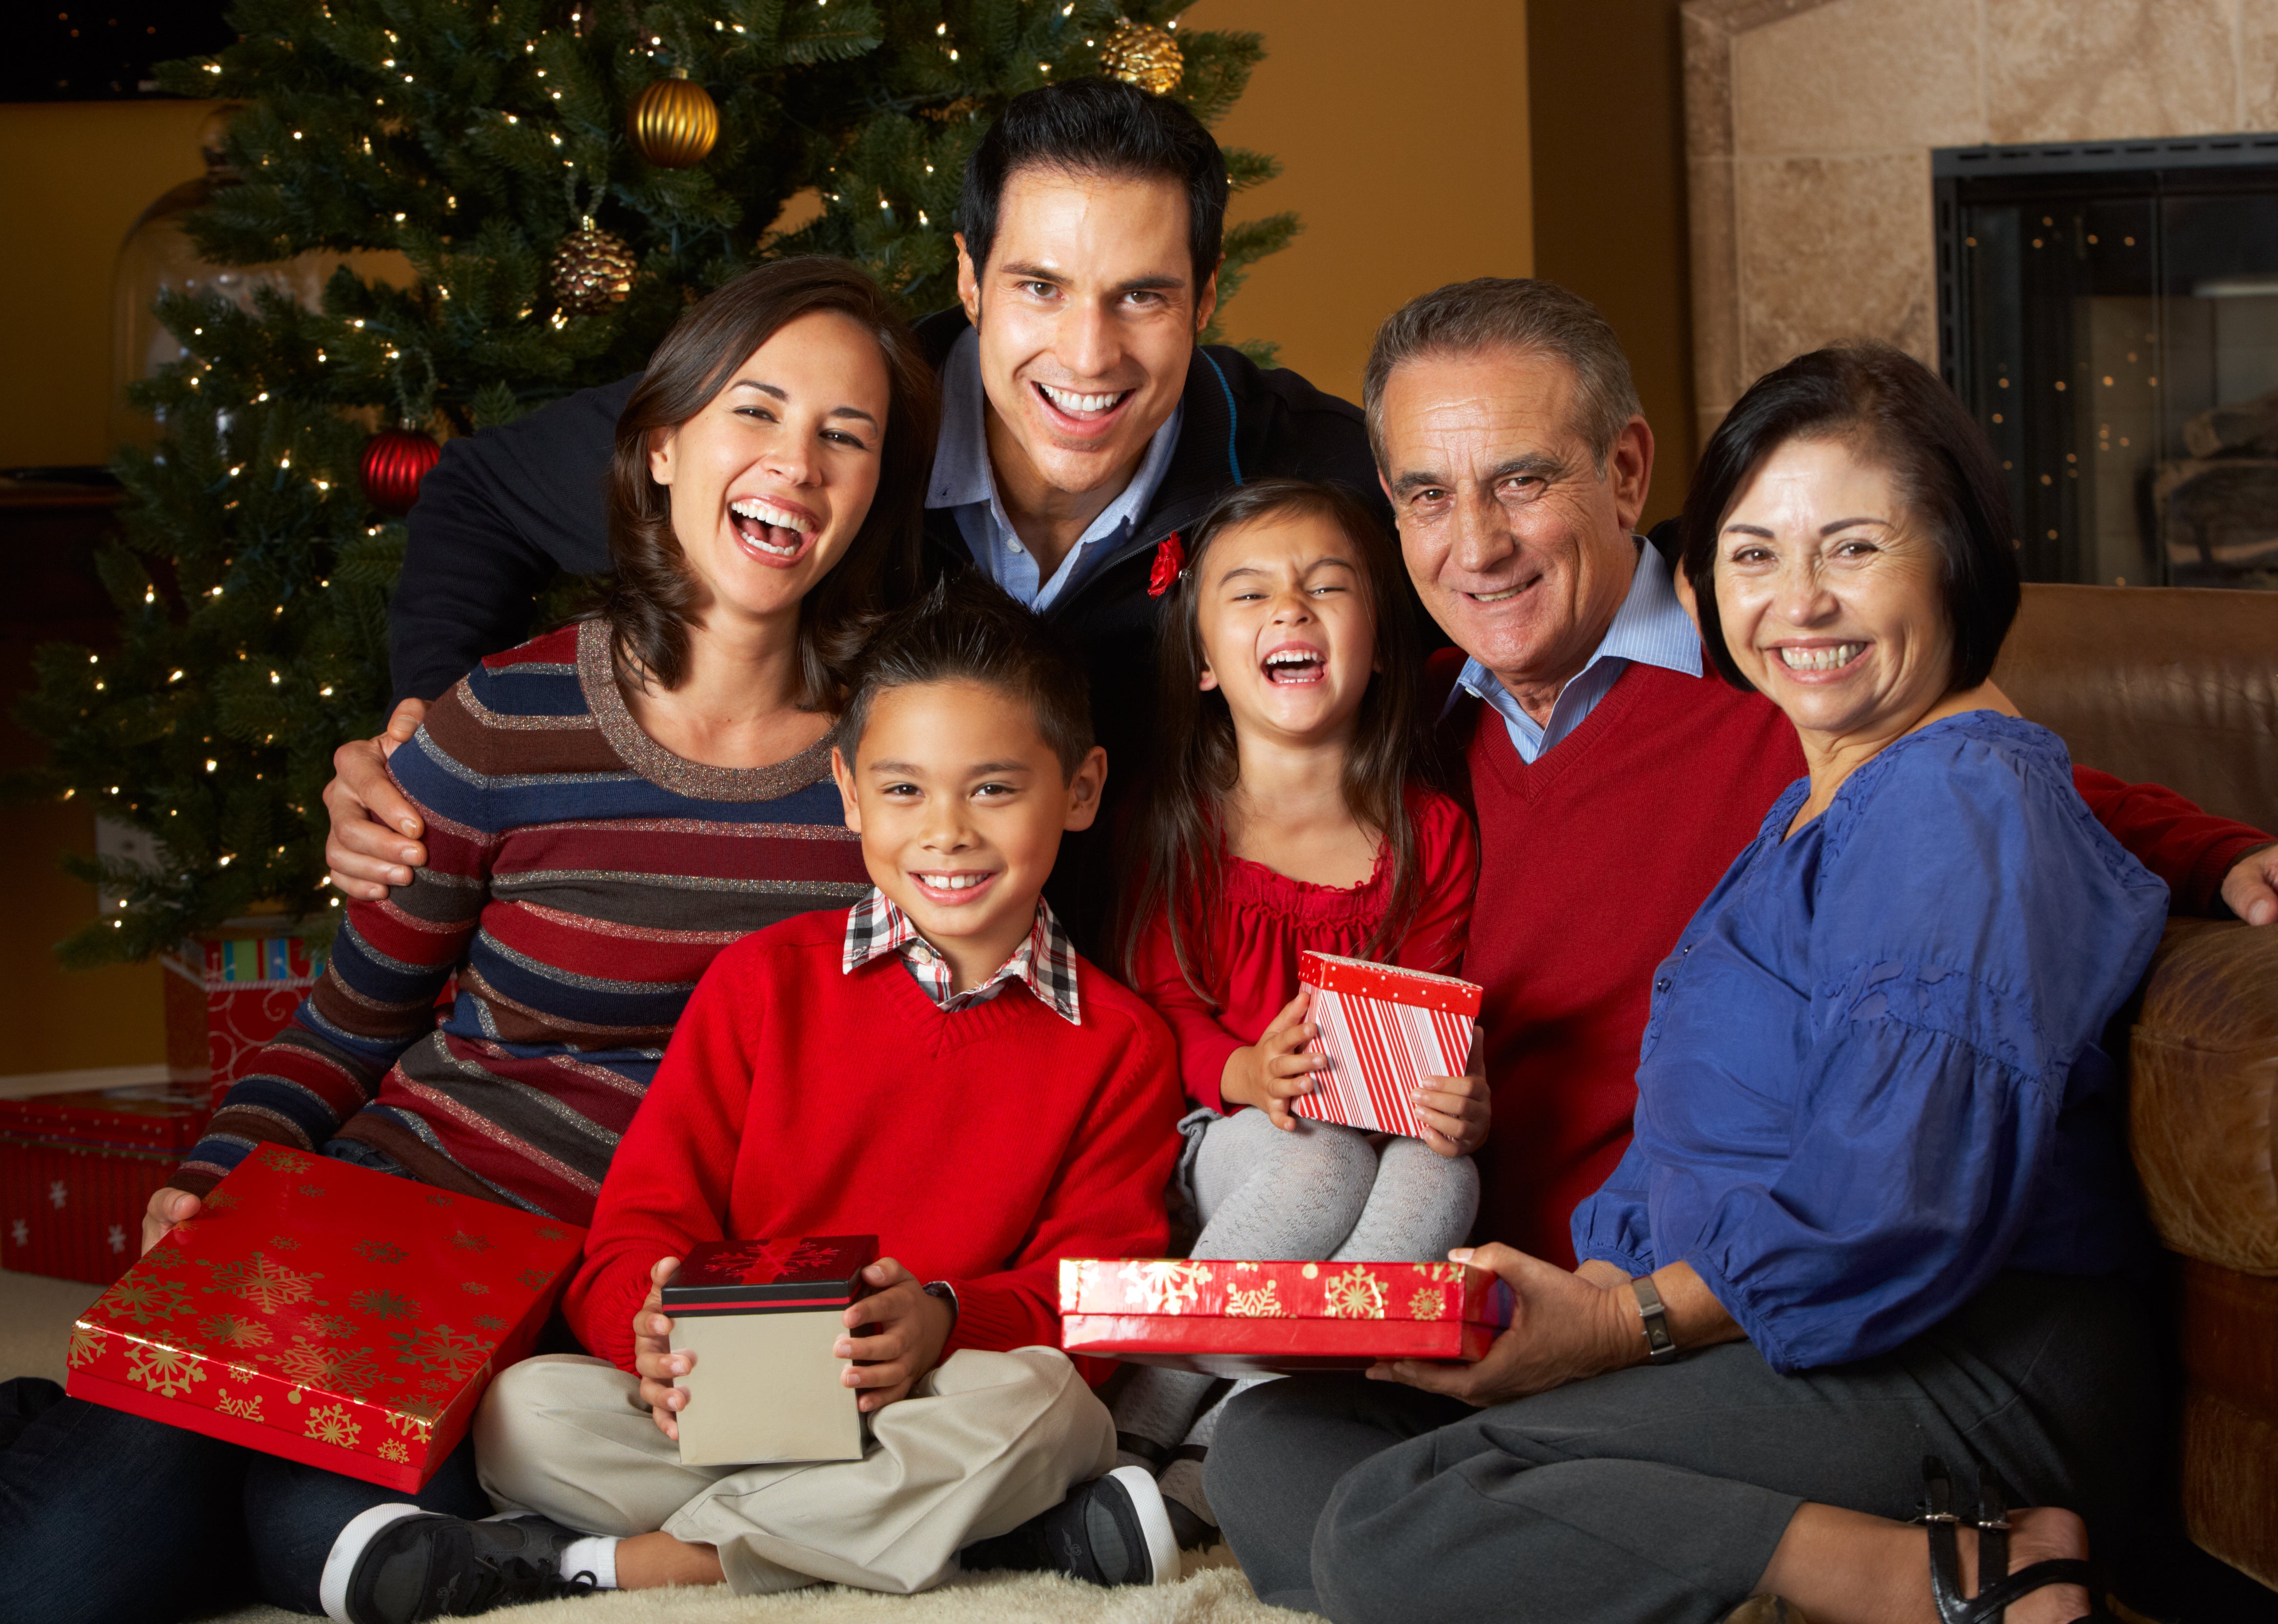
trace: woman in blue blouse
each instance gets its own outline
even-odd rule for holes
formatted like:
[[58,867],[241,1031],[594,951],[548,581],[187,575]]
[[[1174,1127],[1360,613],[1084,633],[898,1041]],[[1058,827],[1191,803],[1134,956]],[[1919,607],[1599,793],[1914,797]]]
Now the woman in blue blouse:
[[[2019,717],[1987,679],[2020,598],[2002,484],[1981,432],[1931,374],[1895,350],[1861,346],[1807,355],[1754,384],[1711,439],[1686,509],[1686,563],[1708,650],[1725,679],[1767,693],[1797,726],[1810,773],[1785,793],[1656,972],[1632,1147],[1609,1182],[1575,1213],[1576,1271],[1493,1245],[1468,1254],[1514,1288],[1513,1327],[1476,1367],[1402,1364],[1261,1386],[1227,1412],[1207,1469],[1210,1498],[1261,1596],[1347,1620],[1433,1618],[1716,1620],[1754,1595],[1785,1597],[1815,1624],[1992,1624],[2108,1618],[2083,1583],[2089,1532],[2121,1538],[2159,1458],[2157,1367],[2130,1269],[2144,1260],[2115,1071],[2098,1038],[2146,968],[2167,913],[2166,890],[2098,826],[2075,793],[2062,743]],[[1925,1454],[1977,1468],[1978,1518],[1918,1525]]]

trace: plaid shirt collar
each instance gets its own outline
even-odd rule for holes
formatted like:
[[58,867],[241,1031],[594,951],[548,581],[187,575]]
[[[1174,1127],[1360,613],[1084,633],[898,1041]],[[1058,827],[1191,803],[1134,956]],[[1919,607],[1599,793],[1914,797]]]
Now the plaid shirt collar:
[[898,952],[907,969],[938,1007],[949,1013],[989,1001],[1015,980],[1024,984],[1039,1001],[1072,1024],[1081,1025],[1075,950],[1047,902],[1039,897],[1036,922],[1030,933],[989,980],[964,993],[953,993],[952,969],[942,955],[924,939],[905,911],[875,887],[862,901],[849,910],[842,969],[847,973],[890,952]]

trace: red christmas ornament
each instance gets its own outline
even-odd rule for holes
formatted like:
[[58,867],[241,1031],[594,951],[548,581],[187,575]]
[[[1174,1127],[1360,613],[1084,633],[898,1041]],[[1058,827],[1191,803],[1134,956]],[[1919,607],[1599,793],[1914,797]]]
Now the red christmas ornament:
[[399,515],[408,512],[416,500],[424,477],[440,457],[440,448],[432,438],[417,431],[399,428],[384,431],[371,438],[365,448],[360,468],[364,495],[371,506],[386,513]]
[[1181,535],[1174,530],[1164,538],[1155,551],[1147,591],[1150,598],[1159,598],[1166,593],[1175,583],[1185,565],[1185,553]]

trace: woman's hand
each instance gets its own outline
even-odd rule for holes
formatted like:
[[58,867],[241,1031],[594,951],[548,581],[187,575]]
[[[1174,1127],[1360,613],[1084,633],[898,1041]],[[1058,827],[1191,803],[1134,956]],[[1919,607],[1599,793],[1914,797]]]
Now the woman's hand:
[[384,733],[375,738],[349,740],[334,751],[335,775],[322,793],[330,822],[325,854],[332,883],[346,896],[363,901],[385,900],[390,887],[411,884],[413,869],[426,863],[423,820],[387,773],[386,761],[396,748],[415,736],[427,709],[418,699],[406,699],[397,706]]
[[[848,1333],[839,1338],[833,1350],[837,1356],[855,1361],[842,1376],[846,1385],[861,1390],[857,1407],[869,1414],[907,1396],[913,1384],[937,1363],[955,1321],[949,1304],[924,1291],[921,1283],[894,1259],[884,1258],[864,1268],[863,1279],[878,1290],[846,1308],[842,1318]],[[870,1335],[855,1334],[867,1327]]]
[[141,1254],[146,1254],[157,1245],[172,1226],[193,1219],[203,1207],[201,1198],[187,1191],[169,1186],[157,1190],[149,1201],[141,1224]]
[[1432,1149],[1449,1160],[1473,1153],[1484,1143],[1491,1126],[1492,1105],[1485,1077],[1484,1033],[1475,1023],[1467,1073],[1460,1078],[1427,1078],[1410,1099],[1425,1130],[1420,1138]]
[[1264,1110],[1276,1127],[1293,1132],[1297,1121],[1288,1107],[1288,1101],[1313,1091],[1310,1074],[1329,1064],[1326,1056],[1301,1052],[1318,1033],[1304,1018],[1309,995],[1302,992],[1285,1005],[1257,1043],[1231,1054],[1221,1074],[1220,1100],[1230,1107],[1250,1105]]
[[662,1287],[677,1275],[680,1259],[666,1256],[652,1266],[652,1288],[633,1319],[635,1369],[639,1379],[639,1401],[649,1408],[656,1424],[667,1437],[677,1441],[677,1413],[687,1407],[691,1394],[673,1385],[673,1378],[692,1370],[697,1356],[692,1351],[672,1352],[669,1344],[672,1321],[661,1312]]
[[1540,1392],[1644,1360],[1645,1351],[1634,1296],[1497,1243],[1450,1251],[1449,1259],[1494,1271],[1511,1287],[1515,1300],[1510,1325],[1474,1365],[1410,1359],[1376,1364],[1366,1373],[1371,1379],[1396,1381],[1482,1407]]

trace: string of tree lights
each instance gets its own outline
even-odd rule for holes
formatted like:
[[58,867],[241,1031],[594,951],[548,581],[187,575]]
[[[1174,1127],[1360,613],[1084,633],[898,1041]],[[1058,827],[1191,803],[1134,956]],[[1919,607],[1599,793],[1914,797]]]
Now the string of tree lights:
[[[155,866],[71,859],[118,904],[57,949],[74,966],[145,957],[226,919],[279,906],[319,935],[338,901],[325,893],[320,792],[339,741],[378,730],[387,696],[385,606],[404,547],[403,513],[442,439],[505,422],[559,395],[634,371],[687,303],[763,258],[822,251],[862,263],[913,314],[954,298],[953,213],[963,162],[1005,99],[1032,86],[1107,71],[1179,96],[1211,122],[1232,107],[1263,51],[1257,35],[1180,30],[1184,0],[241,0],[231,17],[241,37],[217,56],[161,65],[166,91],[242,103],[226,139],[238,177],[188,222],[201,251],[230,265],[363,249],[400,252],[416,274],[406,286],[336,271],[317,310],[267,293],[246,312],[214,297],[163,296],[157,312],[186,353],[134,391],[168,428],[152,452],[122,451],[122,538],[99,561],[120,621],[115,650],[48,644],[21,716],[51,749],[35,792],[82,798],[157,838]],[[1221,296],[1297,229],[1285,214],[1230,228]],[[789,200],[813,187],[821,213],[794,231],[770,233]],[[1237,189],[1272,177],[1270,157],[1227,152]]]

